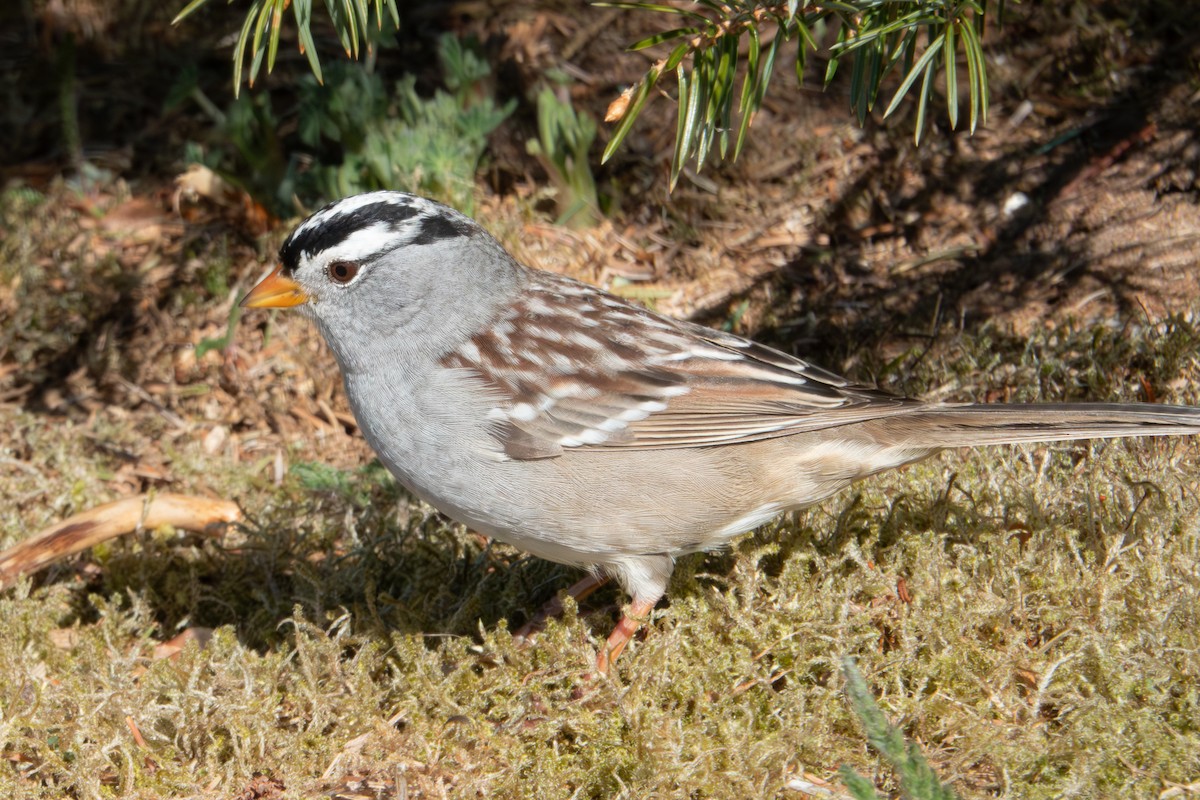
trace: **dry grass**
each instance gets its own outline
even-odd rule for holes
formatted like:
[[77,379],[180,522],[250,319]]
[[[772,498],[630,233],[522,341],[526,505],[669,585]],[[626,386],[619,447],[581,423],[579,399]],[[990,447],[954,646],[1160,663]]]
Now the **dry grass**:
[[[572,577],[570,571],[490,545],[411,501],[322,408],[341,409],[331,365],[304,322],[282,316],[260,327],[241,326],[236,346],[181,367],[178,353],[225,330],[226,297],[167,295],[165,286],[245,284],[258,264],[222,235],[176,239],[160,255],[172,271],[147,277],[144,256],[117,245],[98,261],[79,213],[53,213],[63,200],[8,193],[0,276],[4,365],[15,364],[0,386],[6,432],[0,453],[0,545],[112,496],[152,487],[237,498],[251,522],[217,541],[168,531],[146,532],[98,549],[87,561],[23,584],[0,601],[0,792],[11,797],[307,797],[341,793],[419,797],[801,797],[787,782],[806,773],[832,781],[843,762],[891,787],[843,697],[842,656],[856,657],[885,710],[964,797],[1150,797],[1200,778],[1200,443],[1193,439],[956,452],[878,479],[738,542],[731,552],[681,561],[667,604],[608,681],[583,676],[621,598],[611,590],[548,630],[531,649],[515,649],[508,631]],[[992,325],[943,337],[909,364],[905,387],[955,399],[1142,399],[1196,403],[1200,376],[1197,328],[1181,318],[1119,326],[1058,323],[1021,338]],[[177,659],[153,658],[154,645],[193,625],[218,629],[206,649],[189,644]],[[154,296],[171,318],[112,316],[105,292],[137,302]]]

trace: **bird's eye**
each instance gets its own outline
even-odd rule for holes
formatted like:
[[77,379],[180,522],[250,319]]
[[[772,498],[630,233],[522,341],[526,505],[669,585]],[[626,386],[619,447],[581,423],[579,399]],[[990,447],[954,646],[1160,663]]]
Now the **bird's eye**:
[[336,283],[345,284],[349,282],[358,274],[359,266],[357,263],[346,261],[336,261],[329,264],[327,269],[329,277]]

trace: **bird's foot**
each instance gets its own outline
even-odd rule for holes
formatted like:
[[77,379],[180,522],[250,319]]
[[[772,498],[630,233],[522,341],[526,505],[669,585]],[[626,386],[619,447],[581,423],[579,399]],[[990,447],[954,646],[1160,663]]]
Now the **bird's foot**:
[[596,668],[600,676],[606,676],[609,670],[644,621],[648,621],[658,598],[654,600],[636,600],[631,603],[628,610],[623,616],[597,655]]
[[[557,595],[541,608],[533,617],[514,634],[514,641],[520,646],[530,643],[537,634],[544,629],[548,620],[560,616],[565,612],[561,596]],[[566,594],[579,603],[602,586],[608,581],[608,577],[589,574],[566,590]]]

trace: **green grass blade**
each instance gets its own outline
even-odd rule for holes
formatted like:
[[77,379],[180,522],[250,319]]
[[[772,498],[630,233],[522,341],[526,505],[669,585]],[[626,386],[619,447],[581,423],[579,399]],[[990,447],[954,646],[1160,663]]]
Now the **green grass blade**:
[[905,64],[905,73],[911,67],[913,50],[916,36],[916,29],[910,29],[901,36],[883,68],[886,75],[890,73],[902,60]]
[[953,21],[946,26],[945,34],[944,59],[944,66],[947,106],[949,119],[952,129],[957,129],[958,119],[958,101],[957,68],[957,56],[955,44],[957,23]]
[[929,61],[926,65],[919,98],[916,124],[914,134],[914,143],[919,146],[924,130],[929,99],[932,95],[932,81],[934,69],[933,61]]
[[870,48],[867,69],[867,74],[869,78],[868,84],[867,111],[869,112],[874,106],[880,85],[885,74],[883,63],[884,59],[883,52],[887,42],[881,39],[878,45]]
[[870,781],[860,775],[847,765],[842,765],[839,769],[839,776],[854,800],[879,800],[879,797]]
[[891,22],[872,28],[868,31],[847,39],[837,41],[830,50],[840,55],[869,46],[896,33],[912,29],[917,26],[924,25],[935,25],[943,22],[943,18],[934,14],[923,11],[915,11]]
[[728,57],[727,62],[723,64],[724,74],[720,79],[722,92],[718,117],[719,123],[719,135],[721,159],[727,158],[729,145],[729,133],[732,127],[732,117],[735,93],[734,89],[737,76],[738,51],[740,44],[740,36],[727,36],[727,45]]
[[[902,796],[914,800],[955,800],[956,794],[941,782],[915,743],[906,743],[900,730],[889,721],[875,700],[871,690],[851,657],[845,657],[842,662],[846,683],[846,693],[852,709],[863,728],[869,742],[890,764],[900,778]],[[849,780],[847,787],[863,788],[863,784]]]
[[850,84],[850,103],[860,127],[865,123],[867,110],[865,80],[865,54],[860,50],[856,50],[851,53],[852,65]]
[[687,155],[685,132],[686,121],[690,112],[689,106],[690,96],[688,77],[686,71],[680,66],[677,70],[677,79],[679,96],[677,114],[677,125],[676,140],[670,168],[670,179],[669,188],[673,190]]
[[743,81],[741,96],[739,102],[739,122],[733,157],[735,161],[741,153],[748,128],[753,114],[757,109],[754,103],[759,75],[761,48],[761,42],[756,28],[752,27],[749,30],[749,44],[747,58],[747,70]]
[[819,48],[810,28],[804,19],[798,19],[796,23],[796,32],[801,40],[800,47],[816,52]]
[[252,61],[249,76],[249,85],[253,86],[262,62],[265,51],[265,46],[263,42],[263,36],[269,28],[273,6],[272,0],[256,0],[255,6],[258,10],[252,47]]
[[605,163],[612,155],[626,136],[639,115],[646,102],[651,91],[659,78],[659,70],[651,68],[643,78],[640,86],[634,94],[613,135],[602,155],[601,163]]
[[901,101],[905,97],[915,81],[923,72],[928,80],[927,68],[932,66],[933,61],[940,52],[945,40],[944,33],[932,41],[927,47],[925,51],[909,71],[894,95],[893,99],[884,113],[884,118],[890,116],[896,109]]
[[293,0],[293,11],[297,26],[299,45],[309,64],[311,69],[319,83],[324,83],[322,71],[311,28],[312,0]]
[[683,43],[676,46],[666,61],[663,67],[663,72],[674,71],[677,67],[691,51],[691,47],[689,43]]
[[[234,50],[234,66],[233,85],[235,98],[239,95],[246,47],[250,40],[251,32],[258,15],[253,5],[246,17]],[[256,4],[262,0],[256,0]]]
[[628,46],[627,50],[632,52],[644,49],[685,36],[699,34],[702,30],[697,27],[684,27],[658,33],[640,40]]
[[201,6],[208,2],[208,0],[191,0],[172,20],[172,25],[177,24],[184,19],[189,16]]
[[824,83],[827,88],[830,85],[836,73],[840,63],[841,57],[837,46],[847,41],[848,31],[848,27],[843,21],[839,28],[837,39],[831,50],[831,56],[827,64]]
[[966,54],[968,66],[968,75],[971,95],[971,114],[970,129],[973,134],[978,123],[986,124],[989,100],[986,68],[981,43],[973,26],[967,25],[963,29],[964,50]]
[[[795,29],[798,39],[795,66],[795,71],[798,88],[803,86],[803,78],[806,70],[809,51],[817,52],[818,48],[810,30],[803,17],[799,17],[794,20]],[[785,32],[784,26],[781,25],[777,36],[783,36]]]
[[711,87],[712,96],[706,115],[706,122],[710,125],[719,123],[725,116],[725,108],[731,96],[733,84],[736,76],[738,37],[727,34],[720,39],[713,49],[713,58],[711,64]]
[[267,60],[267,72],[270,73],[273,69],[277,53],[282,25],[282,16],[288,0],[274,0],[270,23],[270,33]]
[[606,2],[594,2],[595,7],[603,7],[633,10],[644,10],[683,16],[708,23],[712,21],[705,15],[682,8],[659,4],[635,2]]
[[355,7],[359,27],[360,35],[364,48],[370,48],[370,32],[369,9],[367,3],[368,0],[357,0]]
[[703,60],[698,58],[694,66],[689,87],[688,108],[682,135],[676,143],[677,149],[682,148],[688,153],[696,147],[701,117],[707,99],[706,95],[702,94],[705,82]]
[[341,21],[349,40],[350,45],[346,55],[357,60],[359,52],[358,27],[355,20],[354,0],[341,0]]
[[784,37],[776,35],[769,46],[763,61],[762,73],[757,85],[754,103],[756,108],[760,106],[763,100],[773,74],[774,65],[778,51],[780,42]]

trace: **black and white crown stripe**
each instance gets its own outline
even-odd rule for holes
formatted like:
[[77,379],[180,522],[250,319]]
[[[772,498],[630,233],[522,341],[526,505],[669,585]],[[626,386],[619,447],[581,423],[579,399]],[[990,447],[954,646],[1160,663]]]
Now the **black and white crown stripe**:
[[291,273],[318,255],[327,263],[339,260],[369,262],[400,246],[430,244],[444,239],[471,235],[480,230],[470,219],[442,204],[402,192],[376,192],[350,197],[330,204],[313,214],[296,228],[280,248],[279,258],[286,272]]

